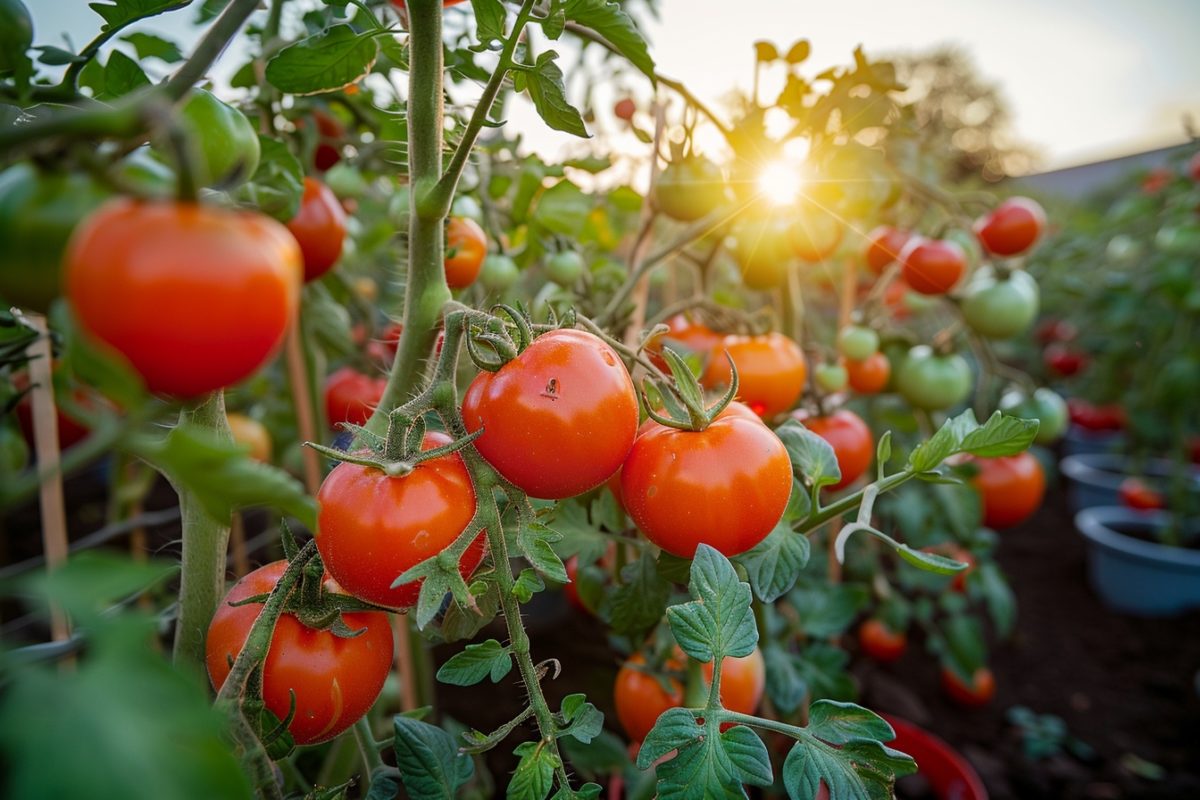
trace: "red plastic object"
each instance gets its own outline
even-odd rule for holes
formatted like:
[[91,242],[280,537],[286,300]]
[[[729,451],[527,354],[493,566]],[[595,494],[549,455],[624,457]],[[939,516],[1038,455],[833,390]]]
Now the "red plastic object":
[[940,800],[988,800],[988,793],[978,773],[965,759],[940,738],[909,722],[889,715],[881,715],[895,730],[897,738],[885,744],[890,748],[907,753],[917,761],[920,775],[925,778]]

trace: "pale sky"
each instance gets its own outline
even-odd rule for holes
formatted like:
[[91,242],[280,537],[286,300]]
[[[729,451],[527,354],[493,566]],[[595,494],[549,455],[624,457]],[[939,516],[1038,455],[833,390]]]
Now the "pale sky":
[[[660,71],[687,83],[702,99],[715,103],[735,85],[749,88],[753,41],[766,38],[784,47],[802,36],[814,43],[810,63],[819,67],[847,63],[854,47],[861,43],[869,55],[926,50],[940,44],[957,44],[972,54],[983,76],[997,83],[1012,105],[1017,136],[1040,150],[1047,169],[1183,142],[1181,118],[1189,110],[1200,124],[1200,0],[908,0],[902,3],[889,0],[662,0],[661,20],[651,22],[648,33]],[[25,0],[34,14],[37,44],[59,44],[65,31],[80,45],[95,33],[99,19],[83,0]],[[550,154],[560,150],[571,137],[546,130],[529,109],[517,107],[510,118],[531,145]],[[153,18],[141,27],[187,42],[192,8]],[[227,56],[218,73],[236,67]]]

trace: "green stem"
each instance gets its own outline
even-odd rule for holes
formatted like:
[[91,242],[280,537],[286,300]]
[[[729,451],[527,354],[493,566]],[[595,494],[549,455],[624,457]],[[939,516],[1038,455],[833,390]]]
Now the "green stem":
[[352,727],[353,734],[364,763],[364,774],[363,785],[364,789],[369,788],[371,775],[378,769],[383,768],[383,761],[374,739],[369,720],[369,713],[360,718]]
[[260,0],[232,0],[200,41],[186,62],[163,84],[163,89],[171,101],[178,101],[197,83],[201,80],[248,19],[259,7]]
[[[804,519],[801,524],[795,528],[798,532],[807,533],[816,529],[830,520],[855,510],[862,502],[865,492],[864,488],[814,512]],[[915,477],[915,473],[906,470],[884,478],[873,485],[877,485],[879,495],[888,492]]]
[[[208,627],[224,592],[227,548],[230,529],[230,519],[216,520],[205,510],[195,495],[185,487],[177,485],[182,519],[182,555],[179,612],[174,649],[175,663],[187,663],[202,667],[205,657],[205,639]],[[223,394],[218,390],[195,406],[183,409],[180,415],[180,425],[187,424],[210,431],[226,441],[233,441],[226,417]]]

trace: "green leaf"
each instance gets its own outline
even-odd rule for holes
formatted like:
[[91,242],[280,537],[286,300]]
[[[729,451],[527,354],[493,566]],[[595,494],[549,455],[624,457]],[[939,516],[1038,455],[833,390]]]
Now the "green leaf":
[[985,562],[977,569],[978,583],[990,616],[999,636],[1006,637],[1012,632],[1017,613],[1015,597],[1001,570],[993,562]]
[[120,407],[129,409],[142,407],[148,399],[143,379],[119,352],[90,338],[82,333],[72,314],[65,314],[62,326],[67,344],[63,367],[112,400]]
[[584,229],[595,202],[593,197],[585,193],[571,181],[563,179],[539,194],[532,216],[533,221],[554,233],[566,236],[578,237]]
[[622,739],[609,731],[602,731],[586,745],[573,737],[568,737],[560,740],[560,747],[571,767],[586,779],[593,780],[619,772],[623,772],[632,767],[626,744]]
[[551,543],[561,540],[562,536],[547,526],[535,521],[520,526],[517,538],[517,546],[523,556],[539,573],[558,583],[566,583],[569,579],[564,564],[551,547]]
[[584,138],[590,138],[580,114],[566,99],[562,72],[555,62],[557,55],[556,51],[550,50],[540,54],[533,68],[522,73],[528,80],[527,91],[539,115],[553,129],[563,131]]
[[850,625],[868,600],[868,592],[863,586],[852,584],[830,584],[823,581],[812,581],[795,588],[790,592],[789,601],[798,614],[795,623],[811,638],[824,638],[839,635]]
[[653,764],[671,752],[679,749],[698,739],[703,735],[704,729],[689,710],[681,707],[674,707],[661,714],[652,729],[646,736],[639,749],[636,761],[637,769],[644,770],[649,769]]
[[541,746],[540,742],[524,742],[515,749],[515,754],[519,756],[520,760],[507,789],[506,797],[510,800],[543,800],[548,796],[553,780],[554,771],[559,765],[550,749]]
[[409,796],[433,799],[452,800],[460,787],[466,784],[474,774],[474,764],[470,757],[459,752],[451,735],[439,727],[404,716],[394,716],[394,750],[402,781]]
[[563,699],[561,706],[561,715],[565,724],[559,731],[559,737],[571,737],[585,744],[589,743],[603,731],[604,715],[592,704],[586,701],[585,695],[578,693],[569,695]]
[[167,63],[176,63],[182,60],[183,56],[177,44],[158,36],[142,32],[134,32],[121,37],[121,39],[133,45],[139,59],[157,58]]
[[150,81],[137,62],[117,49],[110,53],[106,64],[102,68],[97,61],[93,61],[80,73],[80,84],[92,89],[95,99],[103,101],[111,100],[126,95],[133,91],[150,85]]
[[[773,780],[768,752],[761,740],[749,727],[738,725],[721,734],[716,721],[708,723],[702,728],[693,721],[696,730],[704,733],[678,746],[676,756],[656,768],[658,800],[682,800],[694,798],[727,798],[746,797],[744,784],[769,786]],[[643,765],[646,746],[654,734],[653,729],[638,756],[639,767]],[[673,734],[680,735],[687,729],[683,725],[675,726],[671,719]],[[655,726],[656,731],[671,712],[666,712]],[[662,744],[656,744],[655,751],[661,750]]]
[[788,592],[794,585],[808,562],[810,554],[810,543],[807,537],[792,530],[788,523],[784,522],[775,527],[769,536],[750,550],[735,557],[734,560],[745,568],[753,593],[764,602],[772,602]]
[[974,414],[969,408],[958,416],[950,419],[928,440],[914,448],[909,457],[909,468],[917,472],[924,472],[936,468],[948,457],[961,451],[962,442],[966,435],[978,427]]
[[102,31],[107,32],[116,28],[121,28],[137,21],[188,5],[193,0],[112,0],[112,2],[92,2],[88,6],[105,20]]
[[967,569],[969,565],[931,552],[914,549],[902,543],[896,550],[897,554],[905,561],[924,570],[938,574],[947,575],[953,575]]
[[456,654],[446,661],[437,672],[437,680],[443,683],[459,686],[471,686],[490,676],[492,682],[497,683],[509,673],[513,665],[512,657],[509,650],[493,638],[481,643],[468,644],[464,650]]
[[946,648],[944,655],[954,670],[969,686],[976,671],[985,666],[987,654],[982,628],[977,620],[965,614],[954,614],[949,617],[942,626],[942,632]]
[[512,589],[513,595],[522,603],[528,602],[536,592],[542,591],[545,587],[545,583],[539,574],[533,569],[525,568],[519,575]]
[[829,700],[819,700],[810,706],[807,730],[822,740],[831,744],[841,745],[857,740],[864,739],[882,741],[889,741],[895,738],[895,733],[889,724],[881,717],[867,709],[852,703],[837,702]]
[[601,607],[606,612],[614,632],[634,636],[642,635],[658,624],[665,612],[671,589],[670,584],[660,575],[651,553],[644,551],[638,559],[623,568],[621,574],[622,582]]
[[817,643],[806,646],[800,654],[793,657],[793,663],[812,699],[847,699],[855,697],[856,687],[847,672],[848,655],[845,650],[825,643]]
[[836,484],[841,480],[841,474],[834,450],[828,442],[808,429],[797,420],[790,419],[775,431],[787,450],[794,471],[804,482],[807,486],[822,486]]
[[678,644],[684,652],[702,662],[711,662],[717,657],[750,655],[758,642],[758,632],[751,607],[751,590],[747,583],[739,581],[732,565],[726,557],[710,546],[701,543],[693,561],[688,589],[695,601],[667,608],[669,624]]
[[645,41],[632,17],[624,11],[618,3],[605,0],[567,0],[564,7],[567,18],[591,29],[598,33],[639,70],[649,78],[652,83],[656,81],[654,61],[650,55]]
[[486,47],[493,42],[503,39],[506,16],[506,12],[502,0],[470,0],[476,22],[478,38],[480,45]]
[[822,780],[827,785],[831,800],[892,800],[895,776],[913,773],[917,768],[911,757],[875,742],[855,741],[835,749],[815,742],[797,742],[789,753],[784,764],[782,778],[788,796],[794,800],[808,800],[815,797]]
[[59,606],[78,622],[89,623],[96,621],[115,603],[147,590],[177,571],[179,565],[165,561],[135,561],[108,551],[86,550],[69,557],[65,563],[52,571],[36,573],[20,582],[23,589]]
[[250,506],[266,506],[294,516],[310,529],[316,529],[316,503],[298,480],[282,469],[250,459],[239,444],[223,440],[211,431],[185,423],[176,426],[165,438],[156,440],[142,439],[130,444],[132,450],[167,473],[176,485],[185,487],[195,495],[207,513],[219,520],[227,520],[233,510]]
[[798,669],[796,657],[777,644],[771,644],[763,648],[766,676],[766,691],[773,705],[783,714],[790,714],[799,708],[805,697],[807,690],[807,685]]
[[965,452],[985,458],[1015,455],[1026,450],[1033,442],[1039,428],[1038,420],[1006,416],[997,410],[983,426],[964,437],[961,448]]
[[356,82],[369,72],[378,54],[377,43],[368,35],[360,35],[349,25],[341,24],[287,46],[270,59],[265,70],[265,77],[275,88],[288,93],[302,95],[338,90]]
[[259,164],[253,176],[237,190],[236,199],[283,222],[290,221],[298,213],[303,192],[304,167],[285,143],[275,138],[259,135],[261,154]]

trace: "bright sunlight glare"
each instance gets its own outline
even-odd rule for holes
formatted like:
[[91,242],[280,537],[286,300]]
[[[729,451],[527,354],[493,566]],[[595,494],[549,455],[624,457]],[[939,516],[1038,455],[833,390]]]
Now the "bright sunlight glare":
[[772,160],[765,164],[759,173],[756,183],[758,190],[776,205],[786,205],[794,203],[799,197],[803,182],[799,165],[787,160]]

